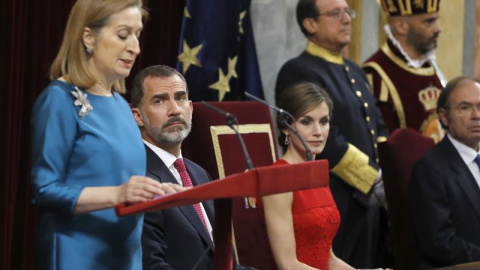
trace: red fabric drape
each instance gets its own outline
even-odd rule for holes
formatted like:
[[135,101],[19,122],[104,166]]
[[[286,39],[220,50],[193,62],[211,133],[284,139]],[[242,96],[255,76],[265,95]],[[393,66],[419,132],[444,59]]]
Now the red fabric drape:
[[[29,181],[30,163],[30,133],[29,124],[32,106],[36,98],[48,83],[48,69],[59,48],[68,16],[75,0],[1,0],[0,5],[0,75],[0,123],[1,127],[0,140],[1,163],[0,172],[0,269],[34,269],[34,246],[36,219],[36,211],[31,203],[32,189]],[[143,0],[150,14],[141,38],[141,53],[131,74],[131,78],[141,69],[147,66],[160,63],[174,66],[176,62],[179,34],[185,1],[173,0]],[[129,86],[130,78],[126,82]]]

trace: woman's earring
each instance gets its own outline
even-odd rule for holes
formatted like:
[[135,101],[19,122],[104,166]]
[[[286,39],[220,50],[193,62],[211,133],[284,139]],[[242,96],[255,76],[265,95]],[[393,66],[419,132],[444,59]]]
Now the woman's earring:
[[86,53],[90,55],[93,53],[93,48],[89,47],[86,47]]
[[286,135],[284,142],[285,145],[289,145],[290,141],[289,143],[289,135],[288,134],[284,134]]

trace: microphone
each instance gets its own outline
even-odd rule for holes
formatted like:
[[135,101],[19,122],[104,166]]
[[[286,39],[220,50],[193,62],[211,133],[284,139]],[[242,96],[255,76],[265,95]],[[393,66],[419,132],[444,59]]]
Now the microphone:
[[202,104],[209,108],[226,117],[226,121],[228,126],[233,130],[237,137],[240,143],[242,150],[246,163],[248,170],[252,170],[254,168],[250,157],[247,150],[244,142],[240,134],[234,125],[239,123],[237,119],[234,115],[223,110],[219,108],[204,101],[202,101]]
[[306,151],[307,161],[312,161],[313,160],[310,149],[303,138],[298,132],[298,130],[297,130],[291,126],[288,122],[288,120],[295,121],[295,119],[289,112],[270,104],[264,100],[260,99],[253,95],[245,91],[245,95],[248,97],[265,105],[277,112],[279,117],[279,121],[295,134],[299,139],[304,147]]
[[[244,142],[240,134],[234,125],[239,123],[237,119],[234,115],[223,110],[215,106],[204,101],[202,101],[202,104],[209,108],[226,117],[227,125],[233,130],[237,137],[240,143],[242,150],[246,163],[248,170],[252,170],[254,168],[250,157],[247,150]],[[249,208],[249,204],[248,199],[246,196],[244,199],[245,204],[245,208],[247,209]]]
[[289,112],[270,104],[263,100],[258,98],[255,96],[247,92],[245,92],[245,95],[252,99],[265,105],[272,109],[287,120],[290,120],[295,121],[295,119]]

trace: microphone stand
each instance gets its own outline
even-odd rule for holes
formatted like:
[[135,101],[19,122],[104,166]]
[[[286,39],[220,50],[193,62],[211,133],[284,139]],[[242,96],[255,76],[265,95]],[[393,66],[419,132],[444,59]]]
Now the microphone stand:
[[233,130],[237,137],[240,143],[245,159],[248,170],[252,170],[254,168],[250,157],[247,150],[244,142],[240,134],[236,128],[235,129],[235,125],[238,125],[238,121],[236,117],[234,115],[224,111],[219,108],[207,103],[208,102],[202,101],[202,104],[209,108],[226,117],[226,122],[229,127]]
[[[235,127],[236,124],[238,124],[238,121],[234,115],[224,111],[217,107],[207,103],[208,102],[202,101],[202,104],[209,108],[226,117],[226,121],[228,126],[233,130],[237,137],[240,143],[242,150],[246,163],[247,168],[248,170],[252,170],[254,168],[243,139],[238,131]],[[248,209],[249,207],[248,198],[244,198],[245,204],[245,208]]]
[[288,121],[289,120],[295,121],[295,119],[289,112],[277,107],[272,105],[261,99],[260,99],[253,95],[245,91],[245,95],[250,98],[263,104],[267,106],[278,113],[279,121],[284,125],[298,137],[304,147],[306,151],[307,161],[312,161],[313,160],[310,149],[306,143],[304,139],[298,132],[298,131],[289,124]]

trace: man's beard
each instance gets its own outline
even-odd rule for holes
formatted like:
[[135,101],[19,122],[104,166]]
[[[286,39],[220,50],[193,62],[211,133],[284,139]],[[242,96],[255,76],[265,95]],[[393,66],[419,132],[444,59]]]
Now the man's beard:
[[414,46],[417,51],[417,53],[424,55],[433,50],[437,47],[437,43],[439,34],[437,33],[427,39],[423,38],[421,35],[414,31],[410,33],[408,37],[410,41],[410,43],[414,44]]
[[[182,142],[189,134],[191,130],[192,123],[187,123],[183,118],[179,117],[175,117],[170,119],[161,127],[155,127],[150,124],[150,120],[145,116],[144,121],[145,125],[144,126],[146,132],[150,138],[154,139],[157,143],[162,144],[178,144]],[[173,128],[169,131],[164,130],[174,122],[180,122],[185,125],[184,127],[178,126]]]

